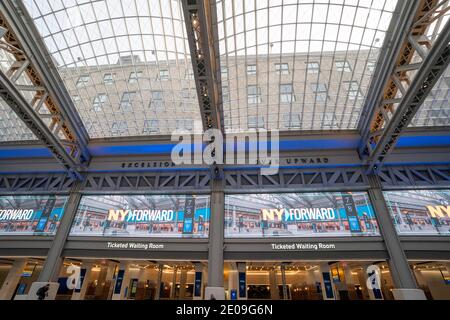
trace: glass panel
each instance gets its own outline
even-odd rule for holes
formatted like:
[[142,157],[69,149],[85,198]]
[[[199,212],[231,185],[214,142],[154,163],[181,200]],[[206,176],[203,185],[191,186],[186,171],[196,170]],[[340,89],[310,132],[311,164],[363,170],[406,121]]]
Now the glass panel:
[[367,194],[363,192],[336,192],[334,193],[295,193],[271,194],[227,195],[225,199],[225,236],[231,238],[292,237],[315,237],[322,236],[326,237],[339,236],[378,236],[379,232],[376,217]]
[[449,101],[450,97],[450,65],[445,71],[433,88],[421,106],[410,124],[411,127],[442,126],[450,126],[450,105]]
[[136,237],[208,238],[210,213],[209,196],[143,195],[112,195],[110,196],[83,196],[77,211],[70,234],[76,236],[103,236]]
[[[365,1],[289,1],[217,0],[217,19],[218,43],[221,67],[226,68],[227,78],[222,77],[222,85],[229,93],[229,100],[223,102],[225,123],[229,124],[228,131],[245,131],[256,121],[247,119],[248,115],[265,118],[267,130],[285,128],[283,114],[302,114],[299,127],[292,126],[292,130],[356,129],[380,51],[396,5],[397,0]],[[255,105],[253,99],[245,99],[247,86],[258,86],[261,90],[261,102]],[[283,95],[279,90],[281,84],[292,84],[292,94]],[[359,86],[359,92],[349,91],[344,82],[356,82]],[[327,90],[317,92],[312,89],[315,83],[323,84]],[[254,65],[258,76],[253,70]],[[355,94],[361,98],[355,99]]]

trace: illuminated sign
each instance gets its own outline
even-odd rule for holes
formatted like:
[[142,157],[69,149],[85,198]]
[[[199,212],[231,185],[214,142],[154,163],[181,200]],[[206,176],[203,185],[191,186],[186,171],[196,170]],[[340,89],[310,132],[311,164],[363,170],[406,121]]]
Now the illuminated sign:
[[172,221],[174,218],[174,210],[123,210],[109,209],[108,216],[107,220],[114,221],[125,221],[129,222],[133,221],[137,222],[158,221]]
[[426,206],[431,217],[436,218],[443,218],[446,214],[449,218],[450,216],[450,206]]
[[383,193],[387,203],[392,220],[398,233],[404,235],[450,235],[450,190],[428,190],[412,190],[384,191]]
[[29,220],[33,217],[34,211],[33,209],[9,209],[5,210],[0,210],[0,221],[15,221],[22,220],[24,221]]
[[209,233],[209,221],[210,215],[209,196],[203,195],[117,195],[86,195],[82,197],[73,221],[70,235],[75,236],[97,236],[120,237],[152,237],[159,238],[163,237],[174,238],[207,238]]
[[336,219],[336,214],[333,208],[302,208],[288,209],[283,208],[279,209],[261,209],[262,217],[263,220],[269,220],[290,221],[300,221],[321,220],[331,220]]
[[335,250],[336,248],[336,244],[332,243],[325,243],[321,242],[315,243],[308,243],[310,242],[304,243],[305,242],[301,243],[272,243],[271,246],[272,250],[289,251],[312,251],[331,250]]
[[164,249],[164,244],[157,243],[137,242],[107,242],[107,248],[110,249],[124,249],[129,250],[127,249],[136,250],[145,250],[160,249]]

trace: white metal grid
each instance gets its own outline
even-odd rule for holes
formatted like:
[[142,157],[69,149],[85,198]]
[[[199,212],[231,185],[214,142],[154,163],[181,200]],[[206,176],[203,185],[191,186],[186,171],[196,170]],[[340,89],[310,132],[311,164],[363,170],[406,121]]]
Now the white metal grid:
[[[189,50],[180,0],[131,0],[127,1],[105,0],[25,0],[24,2],[52,57],[83,121],[91,138],[118,136],[135,136],[153,134],[166,134],[175,129],[176,118],[200,120],[197,97],[182,98],[182,90],[195,90],[195,81],[187,75],[192,74]],[[152,91],[162,91],[164,98],[164,110],[151,108]],[[120,108],[120,102],[124,92],[137,92],[129,108]],[[152,131],[146,130],[146,120],[158,120],[160,130]],[[100,106],[92,104],[103,94],[107,95],[106,101]],[[89,77],[87,81],[82,81],[77,85],[79,78],[85,75]],[[130,77],[139,74],[137,81],[129,81]]]
[[[244,131],[248,128],[246,119],[250,116],[264,116],[266,128],[289,130],[299,130],[298,126],[284,126],[286,115],[300,116],[302,130],[355,129],[357,126],[376,62],[394,11],[397,1],[385,0],[376,1],[366,0],[343,1],[329,0],[304,1],[290,0],[217,0],[217,21],[221,67],[228,70],[226,79],[222,78],[222,85],[228,89],[230,98],[228,102],[224,101],[224,113],[228,131]],[[248,106],[246,88],[250,85],[255,85],[261,89],[262,102]],[[279,97],[280,84],[292,83],[294,88],[294,98],[289,102],[282,102]],[[344,82],[351,83],[355,80],[359,85],[360,96],[356,99],[352,99]],[[326,99],[320,99],[321,94],[312,90],[312,84],[318,84],[328,90]],[[256,75],[246,73],[247,65],[257,65]],[[339,69],[335,62],[349,63],[350,71]],[[277,71],[277,64],[288,64],[288,70]]]

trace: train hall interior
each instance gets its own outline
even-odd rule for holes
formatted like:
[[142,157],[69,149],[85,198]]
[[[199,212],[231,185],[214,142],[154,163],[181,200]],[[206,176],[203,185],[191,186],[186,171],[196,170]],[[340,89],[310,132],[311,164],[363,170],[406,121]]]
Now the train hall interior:
[[96,0],[1,0],[0,5],[0,300],[212,300],[450,300],[450,2],[437,0]]

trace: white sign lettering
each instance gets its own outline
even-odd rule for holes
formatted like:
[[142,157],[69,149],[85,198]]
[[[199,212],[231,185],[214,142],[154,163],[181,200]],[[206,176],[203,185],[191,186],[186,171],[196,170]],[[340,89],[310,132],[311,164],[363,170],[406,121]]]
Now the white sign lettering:
[[320,242],[316,243],[272,243],[271,246],[273,250],[290,251],[315,251],[328,250],[332,250],[336,249],[336,245],[333,243],[325,243]]
[[0,210],[0,221],[29,220],[33,217],[34,210],[32,209],[7,209],[5,210]]

